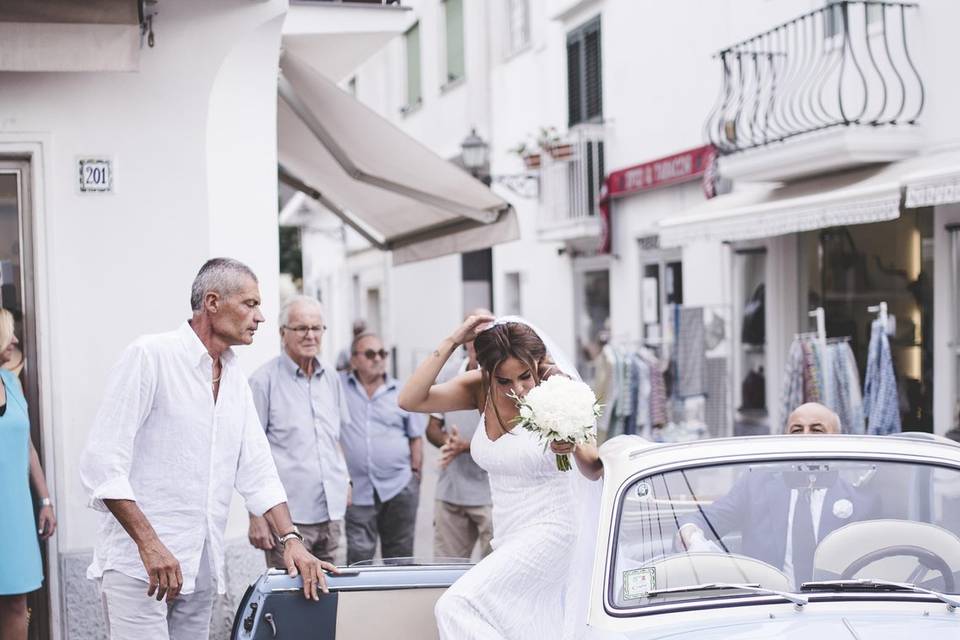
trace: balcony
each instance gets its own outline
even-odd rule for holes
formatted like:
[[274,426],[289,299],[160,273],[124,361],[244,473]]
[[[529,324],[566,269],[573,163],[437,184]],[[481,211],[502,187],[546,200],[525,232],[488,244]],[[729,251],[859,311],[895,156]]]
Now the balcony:
[[722,77],[721,93],[705,124],[705,136],[720,153],[720,170],[727,178],[760,181],[780,181],[909,157],[920,148],[919,118],[923,110],[925,97],[923,81],[910,53],[908,31],[916,12],[916,3],[867,0],[838,0],[718,52]]
[[539,170],[540,182],[540,204],[537,225],[538,236],[541,240],[573,242],[590,239],[599,239],[603,228],[599,208],[600,189],[604,179],[604,138],[602,125],[579,125],[567,134],[566,142],[553,146],[548,153],[543,153]]

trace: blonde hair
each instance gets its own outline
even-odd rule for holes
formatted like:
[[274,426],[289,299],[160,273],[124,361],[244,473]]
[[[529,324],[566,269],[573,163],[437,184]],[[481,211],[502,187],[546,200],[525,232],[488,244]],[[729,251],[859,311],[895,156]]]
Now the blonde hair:
[[4,350],[9,346],[13,339],[14,333],[14,318],[11,312],[5,309],[0,309],[0,351]]

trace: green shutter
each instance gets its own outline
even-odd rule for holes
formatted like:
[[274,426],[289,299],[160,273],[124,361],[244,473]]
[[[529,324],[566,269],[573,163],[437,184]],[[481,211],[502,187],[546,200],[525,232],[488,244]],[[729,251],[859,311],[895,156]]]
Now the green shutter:
[[407,86],[406,99],[408,108],[414,106],[420,103],[422,98],[421,87],[420,46],[419,23],[416,23],[406,32],[405,37],[406,44]]
[[462,0],[445,0],[444,4],[445,14],[446,42],[446,65],[447,77],[444,82],[451,82],[465,77],[464,31],[463,16],[463,7]]

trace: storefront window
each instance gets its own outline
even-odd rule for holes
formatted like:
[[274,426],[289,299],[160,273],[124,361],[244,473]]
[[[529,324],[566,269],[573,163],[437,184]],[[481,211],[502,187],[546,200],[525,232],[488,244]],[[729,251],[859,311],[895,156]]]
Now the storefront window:
[[737,346],[735,355],[736,377],[737,383],[733,389],[736,411],[734,435],[753,435],[770,433],[766,397],[767,375],[766,369],[767,354],[765,298],[767,253],[765,248],[750,248],[735,251],[733,265],[736,324],[739,328],[739,333],[735,338]]
[[671,305],[683,305],[683,292],[682,261],[665,258],[649,262],[643,266],[643,277],[641,283],[641,308],[644,342],[651,347],[660,347],[671,333],[670,323],[672,319],[668,309]]
[[827,336],[831,338],[847,338],[854,353],[862,383],[866,371],[872,323],[878,314],[869,308],[885,301],[890,317],[888,332],[903,430],[933,431],[933,215],[928,209],[910,210],[896,220],[873,224],[831,228],[801,234],[802,261],[805,284],[801,289],[803,311],[824,307]]
[[590,381],[594,378],[593,363],[600,353],[604,345],[609,341],[610,307],[609,269],[604,269],[581,271],[579,276],[577,327],[577,339],[578,369],[586,380]]

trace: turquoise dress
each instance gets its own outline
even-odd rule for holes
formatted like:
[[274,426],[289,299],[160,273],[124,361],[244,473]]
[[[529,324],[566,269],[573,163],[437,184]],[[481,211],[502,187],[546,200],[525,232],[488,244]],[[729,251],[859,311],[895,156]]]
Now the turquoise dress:
[[29,444],[30,432],[26,401],[14,374],[0,368],[0,379],[6,390],[6,407],[4,415],[0,417],[0,512],[0,522],[0,595],[14,595],[28,593],[41,587],[43,577],[37,527],[29,484]]

